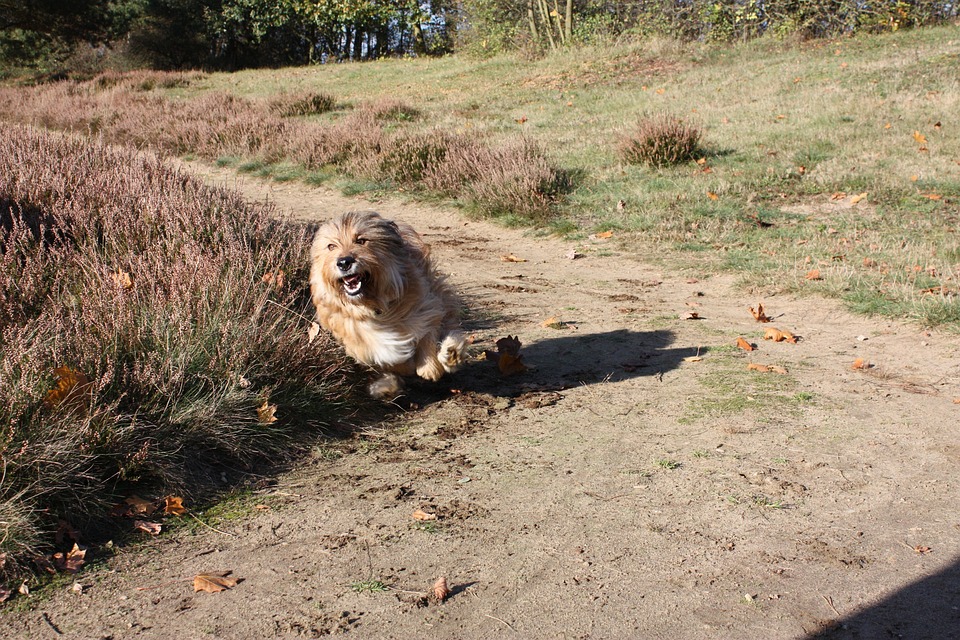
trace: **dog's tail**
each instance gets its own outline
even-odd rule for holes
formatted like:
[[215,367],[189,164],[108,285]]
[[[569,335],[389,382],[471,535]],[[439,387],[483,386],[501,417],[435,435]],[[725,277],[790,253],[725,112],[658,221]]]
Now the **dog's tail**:
[[454,330],[447,334],[441,341],[437,358],[446,372],[451,373],[460,367],[464,362],[466,358],[467,340],[462,331]]

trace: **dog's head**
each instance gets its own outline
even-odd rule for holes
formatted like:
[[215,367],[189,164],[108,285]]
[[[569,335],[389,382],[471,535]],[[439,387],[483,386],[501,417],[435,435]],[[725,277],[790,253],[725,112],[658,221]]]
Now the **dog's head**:
[[312,246],[312,267],[311,282],[314,287],[322,286],[343,304],[357,304],[373,308],[382,307],[403,296],[405,285],[404,279],[410,257],[410,250],[398,225],[374,212],[349,212],[319,227]]

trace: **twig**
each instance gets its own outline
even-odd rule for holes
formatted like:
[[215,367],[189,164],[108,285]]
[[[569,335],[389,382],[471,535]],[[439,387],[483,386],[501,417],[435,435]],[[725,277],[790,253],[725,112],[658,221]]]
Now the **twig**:
[[218,529],[204,522],[199,518],[189,511],[185,514],[191,517],[203,526],[208,528],[218,533],[229,536],[234,537],[238,537],[237,534],[226,532]]
[[265,301],[272,304],[290,313],[299,317],[309,323],[313,323],[315,321],[291,309],[272,300],[268,299]]
[[831,597],[826,596],[820,593],[821,596],[827,603],[830,607],[836,614],[840,618],[842,618],[842,615],[837,609],[834,605]]
[[53,623],[48,614],[45,611],[42,615],[42,618],[47,625],[58,635],[63,635],[63,632]]
[[505,621],[495,616],[488,614],[484,614],[485,616],[495,620],[505,625],[513,631],[516,632],[516,630],[512,625]]

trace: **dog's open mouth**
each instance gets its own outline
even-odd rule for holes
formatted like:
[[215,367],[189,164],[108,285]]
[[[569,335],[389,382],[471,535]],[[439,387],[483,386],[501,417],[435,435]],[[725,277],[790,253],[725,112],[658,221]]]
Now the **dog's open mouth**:
[[342,277],[341,281],[343,285],[344,291],[348,296],[358,296],[361,294],[364,284],[364,278],[362,274],[353,274]]

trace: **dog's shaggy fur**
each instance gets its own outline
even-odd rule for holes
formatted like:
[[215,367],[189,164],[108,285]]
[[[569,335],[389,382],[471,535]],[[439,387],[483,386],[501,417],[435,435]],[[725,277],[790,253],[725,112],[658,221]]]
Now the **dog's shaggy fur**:
[[417,375],[434,382],[461,364],[465,356],[466,340],[459,328],[459,300],[452,289],[436,271],[429,255],[429,248],[411,226],[385,219],[375,212],[350,212],[326,223],[318,230],[312,245],[310,281],[312,297],[320,323],[343,345],[348,355],[382,373],[382,377],[370,385],[370,393],[377,397],[395,396],[403,386],[401,376]]

